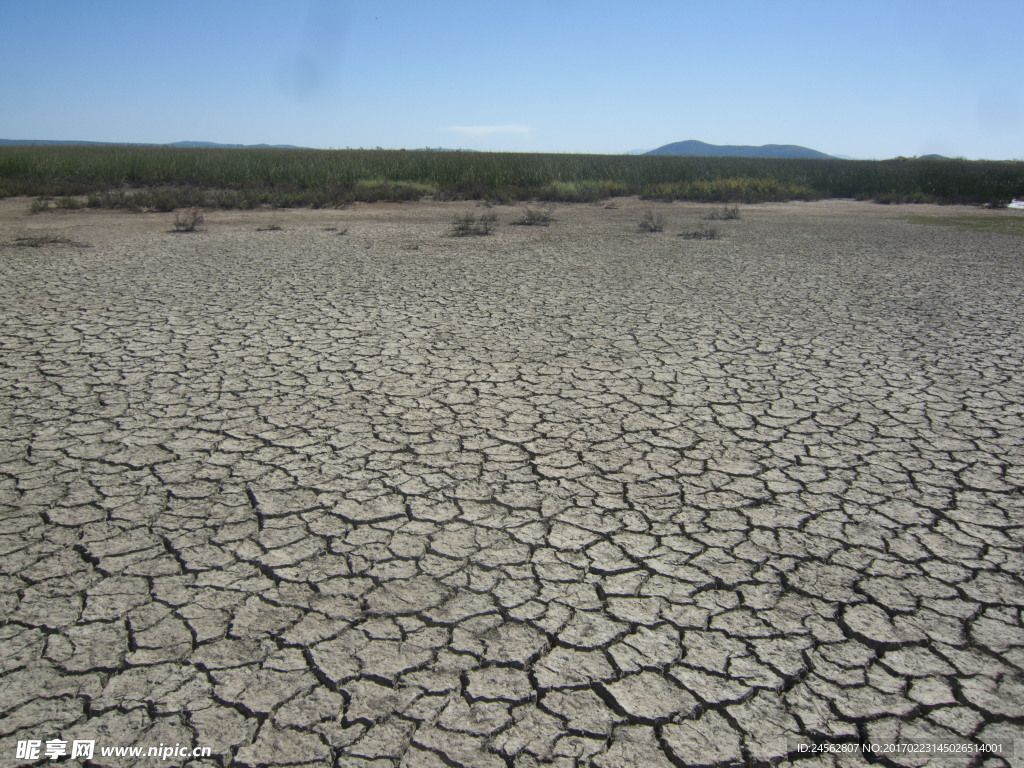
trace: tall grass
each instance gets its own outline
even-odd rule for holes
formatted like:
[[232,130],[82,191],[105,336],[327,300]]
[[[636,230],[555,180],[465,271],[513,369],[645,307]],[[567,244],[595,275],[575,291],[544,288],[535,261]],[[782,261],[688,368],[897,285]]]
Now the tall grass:
[[847,197],[885,202],[1002,203],[1024,195],[1024,162],[921,160],[853,161],[841,160],[451,152],[386,150],[320,150],[188,148],[124,146],[30,146],[0,148],[0,196],[86,197],[89,206],[163,210],[185,207],[225,208],[335,206],[357,201],[414,200],[429,196],[442,199],[534,200],[556,202],[596,201],[619,195],[639,195],[648,199],[705,201],[726,203]]

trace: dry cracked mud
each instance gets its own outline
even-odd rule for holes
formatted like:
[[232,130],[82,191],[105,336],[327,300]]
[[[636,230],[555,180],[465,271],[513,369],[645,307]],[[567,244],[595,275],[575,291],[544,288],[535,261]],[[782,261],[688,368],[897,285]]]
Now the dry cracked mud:
[[[0,764],[15,765],[19,740],[96,740],[96,755],[60,762],[72,766],[168,765],[154,758],[101,757],[100,746],[173,744],[211,748],[212,756],[184,761],[190,768],[280,766],[657,768],[686,765],[1017,765],[1024,754],[813,754],[807,744],[951,743],[1012,745],[1024,732],[1024,239],[908,221],[908,209],[842,201],[745,207],[714,242],[675,237],[708,207],[659,204],[669,224],[664,234],[639,234],[640,201],[562,207],[550,228],[509,226],[522,210],[498,206],[499,228],[488,238],[448,238],[449,222],[471,204],[372,205],[337,211],[208,213],[206,232],[170,233],[172,214],[28,213],[25,199],[0,203]],[[74,243],[15,247],[16,236],[61,234]],[[916,206],[914,215],[951,216],[958,210]]]

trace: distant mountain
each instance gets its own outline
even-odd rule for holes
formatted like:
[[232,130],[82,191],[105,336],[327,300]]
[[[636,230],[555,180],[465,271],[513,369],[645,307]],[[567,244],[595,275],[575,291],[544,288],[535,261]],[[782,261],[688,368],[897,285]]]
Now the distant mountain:
[[782,158],[823,158],[832,159],[830,155],[801,146],[771,144],[760,146],[726,145],[715,145],[695,140],[689,140],[668,144],[645,153],[649,155],[712,156],[718,157],[725,156]]
[[278,145],[258,144],[254,145],[232,144],[223,144],[211,142],[184,141],[166,144],[115,142],[107,142],[68,140],[20,140],[0,139],[0,146],[24,146],[41,145],[52,146],[63,145],[116,146],[161,146],[191,148],[277,148],[298,149],[303,147],[291,145]]

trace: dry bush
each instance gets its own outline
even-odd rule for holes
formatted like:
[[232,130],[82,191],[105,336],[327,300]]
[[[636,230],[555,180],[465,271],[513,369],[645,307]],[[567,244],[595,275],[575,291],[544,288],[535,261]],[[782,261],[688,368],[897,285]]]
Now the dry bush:
[[555,220],[552,214],[552,208],[549,208],[545,211],[531,208],[527,208],[522,219],[514,222],[512,224],[523,226],[548,226]]
[[468,213],[461,216],[457,216],[454,220],[450,234],[454,237],[477,236],[485,236],[492,233],[497,224],[497,215],[493,213],[483,214],[478,218],[472,214]]
[[204,215],[199,211],[194,209],[189,211],[183,212],[176,214],[174,221],[174,232],[195,232],[204,222]]
[[720,233],[716,228],[701,224],[697,228],[681,231],[678,236],[685,239],[698,240],[710,240],[719,239]]
[[656,214],[650,210],[646,210],[638,225],[638,231],[643,232],[662,232],[665,228],[665,218],[660,214]]
[[734,206],[729,207],[727,206],[715,211],[710,212],[702,218],[706,220],[733,220],[741,218],[738,206]]

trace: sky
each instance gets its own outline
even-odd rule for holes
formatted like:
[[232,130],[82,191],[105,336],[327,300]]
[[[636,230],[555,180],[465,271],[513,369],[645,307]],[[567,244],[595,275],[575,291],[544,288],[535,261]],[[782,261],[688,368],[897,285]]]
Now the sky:
[[237,0],[116,1],[0,0],[0,138],[152,143],[184,141],[285,144],[322,148],[457,148],[494,151],[621,153],[693,138],[715,144],[798,144],[836,155],[869,159],[934,153],[973,159],[1024,159],[1024,1],[871,0],[798,2],[753,0],[421,0]]

